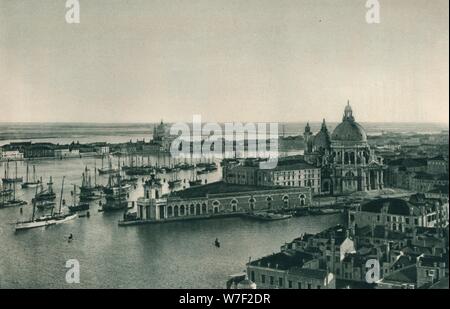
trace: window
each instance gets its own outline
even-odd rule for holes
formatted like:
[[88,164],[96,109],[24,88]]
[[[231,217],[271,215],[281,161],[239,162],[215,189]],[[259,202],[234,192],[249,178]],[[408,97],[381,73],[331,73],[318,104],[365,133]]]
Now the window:
[[254,283],[255,281],[255,275],[254,271],[251,271],[251,279]]
[[274,277],[272,276],[270,276],[270,285],[273,285],[274,283]]
[[288,288],[292,288],[292,282],[290,279],[288,282]]
[[302,283],[300,282],[298,282],[298,289],[302,289]]
[[283,278],[279,278],[278,283],[279,287],[283,287]]
[[269,198],[268,196],[266,200],[267,202],[267,208],[270,209],[272,208],[272,198],[270,195]]
[[310,288],[311,290],[312,286],[309,282],[307,286],[309,290]]
[[321,286],[319,285],[318,284],[317,289],[321,289]]
[[264,284],[266,281],[266,276],[265,275],[261,275],[261,282]]

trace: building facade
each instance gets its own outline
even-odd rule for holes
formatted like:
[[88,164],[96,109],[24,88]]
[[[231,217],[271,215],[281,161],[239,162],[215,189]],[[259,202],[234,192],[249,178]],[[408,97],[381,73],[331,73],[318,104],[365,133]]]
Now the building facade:
[[397,198],[389,198],[377,199],[361,205],[354,209],[349,211],[349,224],[359,227],[370,226],[383,226],[388,230],[404,232],[409,232],[418,227],[437,227],[447,223],[448,219],[448,202],[433,200],[428,201],[422,195],[418,194],[413,196],[408,200]]
[[298,251],[285,251],[287,250],[252,261],[247,264],[247,273],[251,281],[255,283],[257,289],[336,289],[336,281],[334,275],[330,272],[323,269],[319,269],[319,261],[310,254]]
[[259,169],[258,161],[245,160],[237,164],[225,164],[223,168],[223,178],[225,182],[232,184],[266,186],[278,187],[279,186],[291,187],[310,188],[313,195],[317,195],[321,193],[321,168],[305,162],[301,159],[297,160],[280,160],[278,165],[273,169]]
[[137,199],[137,220],[145,220],[158,221],[207,217],[218,216],[236,215],[256,211],[273,211],[282,209],[287,210],[311,206],[311,192],[309,188],[258,187],[254,186],[231,185],[223,182],[218,182],[174,192],[167,196],[161,196],[161,184],[155,179],[151,179],[144,184],[144,197]]
[[0,154],[0,160],[3,161],[10,161],[23,160],[24,158],[24,154],[17,150],[12,150],[8,151],[1,151]]
[[309,124],[305,127],[304,136],[307,147],[305,151],[305,158],[309,163],[322,167],[321,186],[321,192],[337,195],[342,194],[349,194],[355,192],[362,191],[379,190],[384,188],[383,172],[384,168],[383,159],[375,154],[371,149],[367,141],[367,136],[364,129],[356,122],[349,103],[345,108],[342,122],[338,125],[330,136],[324,119],[321,130],[314,136],[310,129]]

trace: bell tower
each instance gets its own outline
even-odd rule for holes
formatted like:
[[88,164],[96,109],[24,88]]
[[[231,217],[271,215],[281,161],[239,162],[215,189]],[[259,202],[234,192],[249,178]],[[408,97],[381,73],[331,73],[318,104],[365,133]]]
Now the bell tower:
[[312,134],[309,122],[307,122],[307,123],[304,130],[303,137],[304,135],[305,148],[308,153],[312,152],[312,138],[313,134]]

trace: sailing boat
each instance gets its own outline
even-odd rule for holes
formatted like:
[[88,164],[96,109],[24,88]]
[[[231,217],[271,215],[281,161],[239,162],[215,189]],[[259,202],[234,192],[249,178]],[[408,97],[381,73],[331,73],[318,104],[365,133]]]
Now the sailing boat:
[[[87,167],[86,165],[85,170],[85,171],[82,175],[82,183],[80,187],[80,201],[84,202],[98,199],[102,196],[96,194],[96,193],[99,189],[96,184],[96,180],[94,181],[94,186],[92,186],[91,181],[91,176]],[[96,179],[96,175],[94,178]]]
[[[65,177],[63,177],[61,190],[61,194],[59,204],[59,209],[57,213],[54,212],[54,206],[50,215],[45,215],[38,218],[35,218],[36,201],[33,202],[33,209],[32,216],[31,220],[18,222],[16,223],[15,228],[16,231],[46,226],[63,223],[73,219],[77,218],[77,214],[64,214],[62,211],[62,203],[64,184]],[[38,193],[36,187],[36,196]]]
[[13,191],[11,188],[4,188],[0,182],[0,198],[9,198],[11,195]]
[[66,222],[73,219],[77,218],[77,214],[76,213],[74,214],[70,213],[65,215],[62,211],[62,207],[63,193],[65,176],[63,176],[62,183],[60,199],[59,204],[59,209],[57,213],[54,213],[54,209],[53,207],[52,212],[50,218],[50,223],[53,224],[58,224]]
[[52,178],[50,175],[50,180],[47,184],[47,188],[48,189],[44,190],[42,185],[42,181],[40,181],[40,192],[36,193],[35,197],[32,200],[32,202],[36,201],[37,202],[52,201],[56,198],[56,194],[53,191],[53,185]]
[[176,169],[174,169],[172,175],[172,180],[168,181],[169,189],[174,189],[180,185],[182,180],[178,179],[178,170]]
[[[50,225],[49,219],[48,217],[36,218],[38,219],[35,218],[36,208],[36,203],[34,200],[33,205],[32,217],[31,220],[23,221],[18,221],[15,225],[15,229],[16,231],[40,227]],[[37,193],[37,186],[36,188],[36,195]]]
[[79,201],[78,204],[76,198],[77,194],[76,189],[76,185],[74,185],[74,189],[72,193],[73,195],[73,204],[68,206],[70,212],[74,212],[86,210],[89,210],[89,203]]
[[15,162],[15,176],[12,178],[9,177],[9,162],[6,163],[4,178],[2,178],[3,185],[4,184],[9,184],[23,181],[23,177],[17,177],[17,162]]
[[194,165],[194,169],[192,171],[191,179],[189,181],[189,186],[191,187],[198,186],[202,184],[202,179],[200,179],[197,177],[197,173],[195,171],[195,163]]
[[104,165],[104,156],[102,156],[102,167],[98,169],[99,174],[101,175],[106,174],[111,174],[116,173],[120,170],[117,169],[114,169],[112,166],[111,160],[109,156],[108,157],[108,165],[106,168]]
[[26,173],[26,181],[21,185],[23,189],[24,188],[29,188],[36,187],[41,183],[38,181],[36,181],[36,173],[34,164],[33,166],[33,176],[31,182],[29,179],[29,165],[27,162]]
[[2,200],[0,202],[0,208],[13,207],[26,205],[27,203],[28,202],[18,199],[16,199],[16,183],[14,182],[9,184],[10,188],[11,186],[14,187],[9,189],[12,191],[8,191],[11,193],[2,196]]
[[128,207],[128,201],[127,199],[128,191],[132,186],[129,184],[125,184],[122,182],[120,174],[115,175],[110,175],[109,179],[108,184],[103,190],[105,194],[106,202],[103,206],[103,210],[109,210],[122,209]]

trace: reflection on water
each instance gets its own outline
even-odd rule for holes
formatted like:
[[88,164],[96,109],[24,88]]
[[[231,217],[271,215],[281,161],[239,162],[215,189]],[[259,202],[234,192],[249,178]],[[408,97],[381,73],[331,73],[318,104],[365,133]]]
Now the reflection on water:
[[[108,287],[125,288],[223,288],[228,275],[243,271],[250,257],[255,258],[278,251],[281,245],[305,232],[318,232],[329,226],[341,223],[342,219],[340,215],[294,218],[284,221],[264,223],[238,218],[218,219],[125,227],[118,227],[117,222],[122,216],[122,211],[110,213],[97,212],[96,201],[91,206],[91,217],[77,219],[60,225],[23,231],[15,233],[12,225],[20,216],[18,208],[0,209],[0,288],[64,288],[77,287],[104,288]],[[69,184],[80,184],[82,171],[86,165],[93,167],[95,158],[84,158],[60,161],[52,160],[35,162],[38,175],[46,181],[51,174],[58,200],[62,176],[65,175],[67,185],[63,196],[70,204],[71,198]],[[80,263],[81,283],[69,285],[65,281],[65,262],[69,259],[77,259]],[[34,189],[20,190],[17,195],[30,202]],[[205,175],[209,182],[220,180],[220,168],[217,173]],[[130,200],[134,200],[143,193],[139,185],[130,195]],[[24,206],[23,220],[30,217],[32,206]],[[24,176],[25,168],[24,163],[19,163],[19,174]],[[189,178],[190,171],[180,173],[179,179]],[[216,248],[212,242],[217,238],[221,241],[221,248]],[[106,183],[108,177],[97,177],[98,183]],[[75,236],[71,243],[67,243],[67,236],[71,233]]]

